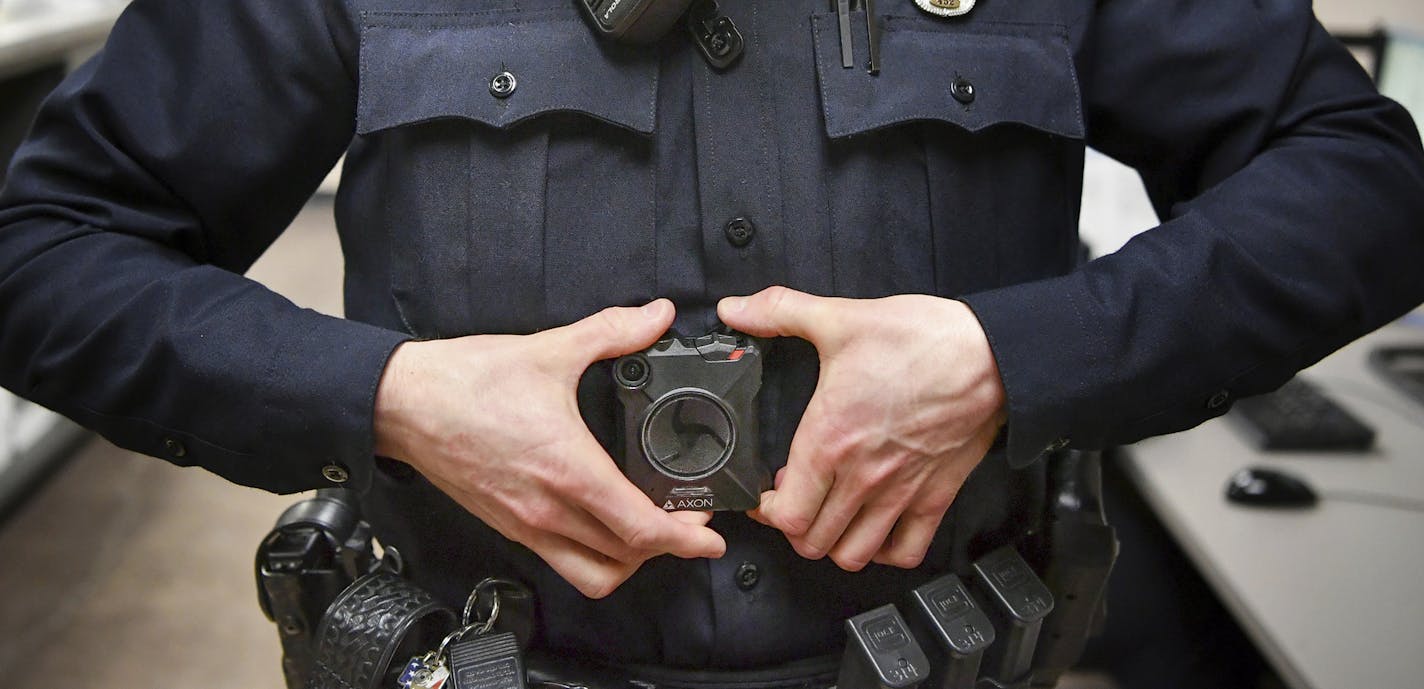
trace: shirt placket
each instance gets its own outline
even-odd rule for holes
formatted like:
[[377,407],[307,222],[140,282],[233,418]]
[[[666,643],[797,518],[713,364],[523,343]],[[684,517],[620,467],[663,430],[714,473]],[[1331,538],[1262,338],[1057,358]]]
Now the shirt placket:
[[780,211],[774,108],[765,73],[770,68],[756,46],[767,38],[755,3],[728,1],[719,3],[741,30],[748,46],[740,61],[721,73],[703,65],[694,70],[693,80],[699,202],[707,296],[713,298],[754,292],[774,280],[783,261],[783,224]]
[[[740,61],[721,73],[701,64],[693,72],[693,108],[695,124],[699,214],[707,297],[714,300],[723,296],[749,294],[784,279],[784,220],[782,216],[779,155],[777,150],[775,102],[769,88],[771,66],[765,52],[757,49],[772,33],[754,1],[724,0],[719,4],[742,32],[747,48]],[[711,655],[718,658],[745,645],[746,631],[757,628],[754,601],[765,562],[729,543],[728,556],[708,561],[714,619]]]

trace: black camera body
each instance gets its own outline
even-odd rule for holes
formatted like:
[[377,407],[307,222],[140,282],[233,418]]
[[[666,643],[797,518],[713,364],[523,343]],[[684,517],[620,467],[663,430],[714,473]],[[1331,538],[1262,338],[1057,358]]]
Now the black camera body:
[[715,0],[574,0],[582,9],[597,35],[615,42],[627,44],[650,44],[656,42],[672,29],[679,19],[685,18],[685,25],[693,41],[707,62],[716,70],[724,70],[737,61],[745,47],[745,40],[730,18],[723,13]]
[[716,333],[697,338],[672,337],[660,341],[645,351],[619,358],[614,365],[614,380],[623,409],[621,469],[629,479],[665,510],[717,510],[744,511],[757,507],[761,493],[771,487],[770,471],[759,457],[759,433],[756,402],[762,375],[762,346],[748,335]]
[[655,42],[670,30],[683,15],[693,0],[577,0],[580,6],[600,34],[616,41],[628,43],[643,44]]

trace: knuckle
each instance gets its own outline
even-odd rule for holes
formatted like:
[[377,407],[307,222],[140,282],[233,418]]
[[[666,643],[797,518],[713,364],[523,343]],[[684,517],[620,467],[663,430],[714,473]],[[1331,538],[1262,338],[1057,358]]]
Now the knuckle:
[[812,559],[818,559],[825,556],[830,553],[834,543],[824,543],[817,539],[807,538],[802,540],[803,556]]
[[555,523],[556,515],[552,505],[543,501],[529,500],[515,503],[512,509],[517,519],[538,531],[547,531]]
[[792,536],[801,536],[807,533],[811,526],[813,521],[810,516],[799,514],[786,514],[784,515],[778,515],[776,521],[783,532]]
[[833,553],[831,556],[836,565],[842,569],[849,572],[858,572],[865,568],[870,562],[870,556],[860,553]]
[[773,320],[777,321],[788,314],[794,294],[793,290],[783,286],[774,286],[765,290],[762,297],[765,301],[766,307],[765,311]]
[[955,497],[952,493],[945,496],[932,498],[925,503],[920,510],[920,513],[926,516],[941,517],[947,512],[952,505]]
[[583,595],[591,599],[602,599],[612,594],[622,581],[618,578],[608,574],[600,574],[589,578],[577,587]]
[[775,310],[781,306],[791,293],[790,289],[782,285],[770,286],[762,292],[762,296],[767,302],[769,309]]
[[548,471],[539,473],[538,480],[546,491],[553,495],[572,496],[580,494],[583,488],[582,483],[574,471]]
[[815,547],[803,540],[792,541],[793,549],[803,558],[811,560],[819,560],[827,554],[825,549]]
[[501,534],[514,541],[532,549],[536,546],[534,531],[525,524],[521,522],[516,522],[498,529]]
[[594,315],[594,323],[602,335],[610,338],[618,336],[622,330],[622,310],[618,307],[606,307]]
[[899,468],[885,461],[867,461],[856,468],[856,473],[849,486],[859,498],[865,498],[874,495],[888,494],[903,486],[897,479],[899,475]]
[[656,532],[644,523],[635,523],[624,535],[624,542],[631,551],[639,551],[652,550],[657,544],[659,539]]
[[913,569],[923,563],[925,556],[924,552],[917,551],[899,551],[891,553],[886,557],[886,562],[892,566],[904,569]]
[[925,496],[911,505],[906,512],[912,516],[937,519],[942,518],[952,505],[957,495],[956,491],[946,491]]
[[838,455],[836,455],[834,447],[823,445],[818,450],[805,454],[804,465],[795,468],[797,473],[805,473],[807,478],[818,483],[828,481],[833,476],[838,465]]
[[896,483],[901,467],[898,462],[883,460],[879,461],[871,461],[862,463],[857,472],[857,482],[859,486],[870,488],[878,488],[887,484]]
[[579,322],[579,328],[570,332],[578,335],[582,348],[600,350],[604,349],[623,340],[628,329],[629,322],[622,307],[606,307]]
[[855,420],[861,415],[849,413],[836,404],[827,404],[822,406],[821,418],[817,419],[817,441],[822,450],[817,455],[832,468],[848,458],[856,457],[875,444],[862,424]]
[[610,557],[624,564],[629,564],[640,563],[646,559],[646,552],[638,548],[625,544],[614,546],[613,552],[609,553]]

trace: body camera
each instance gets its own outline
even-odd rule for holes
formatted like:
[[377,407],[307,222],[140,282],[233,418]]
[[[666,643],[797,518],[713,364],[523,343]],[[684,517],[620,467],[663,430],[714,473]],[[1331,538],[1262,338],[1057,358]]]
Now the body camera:
[[711,334],[697,338],[667,338],[641,352],[617,359],[613,374],[623,409],[621,466],[626,476],[664,510],[747,510],[758,506],[760,493],[771,487],[770,472],[760,459],[756,396],[761,386],[762,348],[756,339],[740,334]]

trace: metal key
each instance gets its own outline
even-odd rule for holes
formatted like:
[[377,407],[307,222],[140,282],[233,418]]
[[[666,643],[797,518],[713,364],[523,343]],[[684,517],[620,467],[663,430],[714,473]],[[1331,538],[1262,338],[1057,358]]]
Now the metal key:
[[[454,676],[452,658],[465,658],[470,654],[465,649],[472,643],[463,641],[468,636],[476,640],[489,634],[497,621],[501,607],[499,587],[508,586],[517,590],[524,588],[515,582],[489,577],[476,585],[467,599],[461,619],[461,626],[444,637],[436,650],[411,658],[398,680],[398,689],[445,689],[448,681]],[[518,645],[513,633],[504,632],[491,635],[513,649],[519,684],[509,689],[524,689],[524,673],[522,658],[518,657]],[[484,677],[466,672],[467,677],[480,677],[478,682],[465,681],[464,686],[482,689],[498,689],[505,684],[489,685]],[[489,596],[489,613],[477,615],[475,609],[485,594]],[[461,683],[457,680],[447,684],[460,687]],[[501,645],[499,650],[504,651],[506,645]]]

